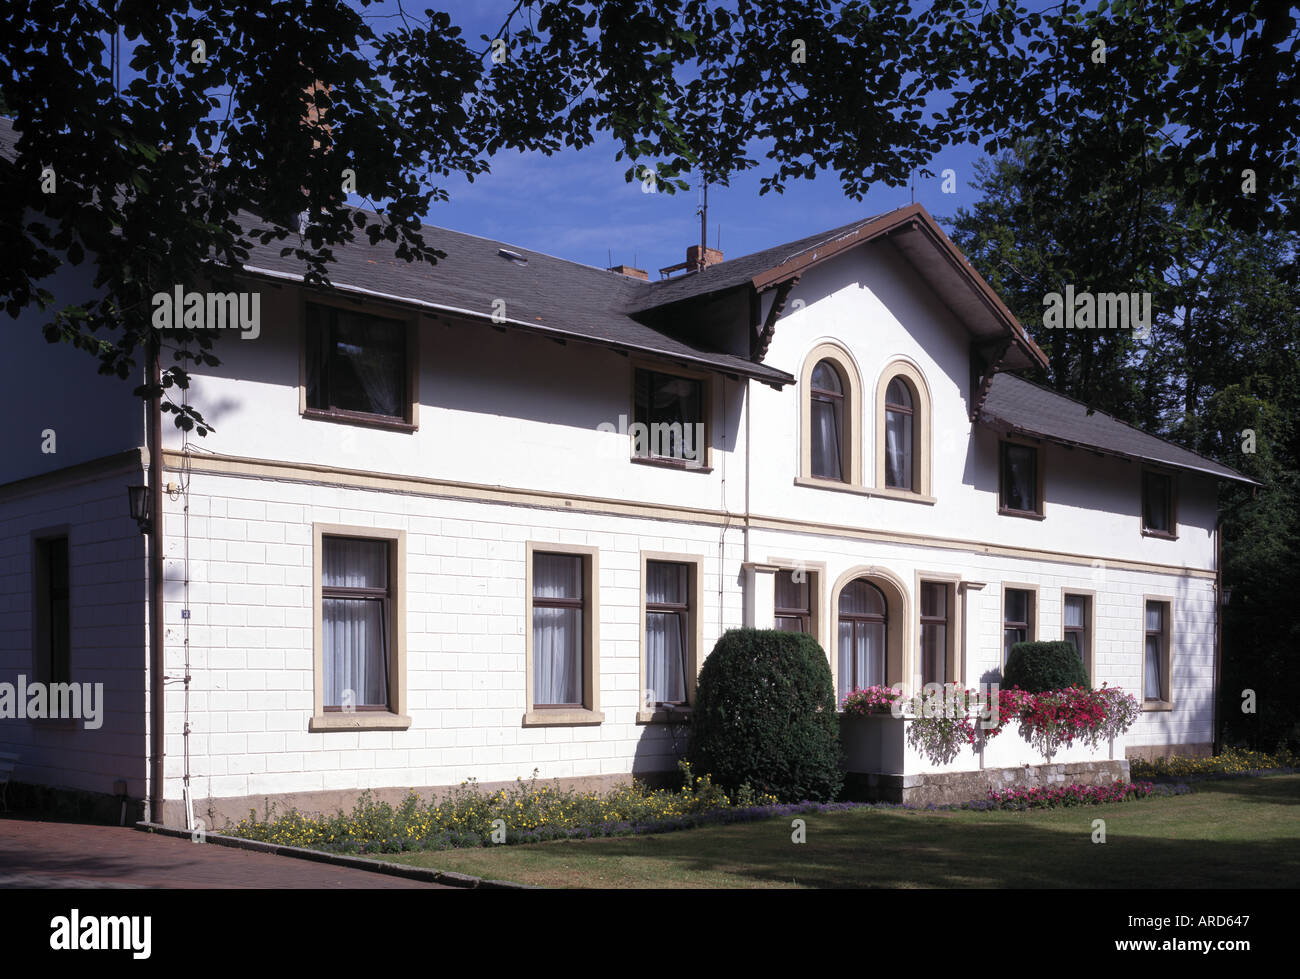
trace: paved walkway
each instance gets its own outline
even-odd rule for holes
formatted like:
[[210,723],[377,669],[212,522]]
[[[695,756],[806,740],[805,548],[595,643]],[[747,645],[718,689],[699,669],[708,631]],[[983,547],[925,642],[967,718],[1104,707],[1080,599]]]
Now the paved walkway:
[[44,888],[81,887],[387,889],[442,888],[435,884],[300,859],[193,842],[129,828],[0,816],[0,888]]

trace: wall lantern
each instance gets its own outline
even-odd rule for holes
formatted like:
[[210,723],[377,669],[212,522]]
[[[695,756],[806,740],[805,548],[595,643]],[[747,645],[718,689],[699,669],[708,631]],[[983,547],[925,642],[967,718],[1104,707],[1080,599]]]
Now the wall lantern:
[[146,534],[151,533],[151,525],[150,502],[148,487],[142,485],[138,486],[128,486],[130,514],[136,521],[141,533]]

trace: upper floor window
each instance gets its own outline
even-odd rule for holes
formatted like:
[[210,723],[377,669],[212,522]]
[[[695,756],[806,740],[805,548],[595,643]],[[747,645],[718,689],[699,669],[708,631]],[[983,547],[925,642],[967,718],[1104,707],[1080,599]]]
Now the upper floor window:
[[307,303],[304,366],[305,411],[346,419],[413,424],[412,393],[409,389],[408,328],[405,322],[337,308]]
[[634,422],[638,425],[633,434],[633,455],[637,458],[674,461],[693,468],[705,465],[707,445],[705,420],[707,387],[702,379],[667,374],[652,370],[639,368],[635,370]]
[[885,495],[931,503],[931,397],[924,376],[911,361],[900,359],[888,364],[879,377],[876,393],[875,454],[875,487]]
[[844,388],[840,375],[830,361],[822,360],[814,368],[811,381],[811,470],[814,477],[843,481]]
[[1041,516],[1043,512],[1041,463],[1038,448],[1004,440],[1000,443],[999,488],[999,512],[1013,515]]
[[1176,531],[1174,477],[1169,474],[1144,470],[1142,501],[1143,531],[1150,535],[1174,537]]
[[805,358],[800,374],[799,425],[800,463],[796,483],[854,491],[862,489],[862,384],[856,366],[846,350],[834,343],[822,343],[813,348]]
[[915,489],[914,470],[914,420],[913,399],[907,383],[900,377],[895,377],[888,384],[885,401],[886,433],[885,456],[885,483],[887,487],[911,490]]

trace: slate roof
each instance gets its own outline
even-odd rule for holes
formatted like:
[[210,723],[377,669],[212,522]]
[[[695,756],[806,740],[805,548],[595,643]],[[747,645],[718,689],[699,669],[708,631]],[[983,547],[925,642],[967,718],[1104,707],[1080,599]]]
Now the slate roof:
[[1163,465],[1254,485],[1259,484],[1234,470],[1118,420],[1100,411],[1089,413],[1086,405],[1012,374],[1000,372],[993,377],[980,417],[980,423],[999,430],[1067,445],[1084,447],[1118,457]]

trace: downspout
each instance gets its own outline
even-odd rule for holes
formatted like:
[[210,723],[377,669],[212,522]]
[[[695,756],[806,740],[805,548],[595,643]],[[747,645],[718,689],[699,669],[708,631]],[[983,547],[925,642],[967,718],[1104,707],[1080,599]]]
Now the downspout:
[[1221,539],[1223,514],[1218,514],[1214,531],[1215,543],[1215,630],[1213,663],[1212,728],[1212,755],[1217,756],[1220,752],[1220,743],[1218,723],[1220,687],[1223,600],[1222,595]]
[[163,634],[161,618],[163,605],[163,503],[160,341],[156,334],[149,344],[149,380],[156,393],[149,399],[147,424],[149,449],[150,530],[148,538],[150,685],[150,821],[163,823],[164,720],[164,673]]

